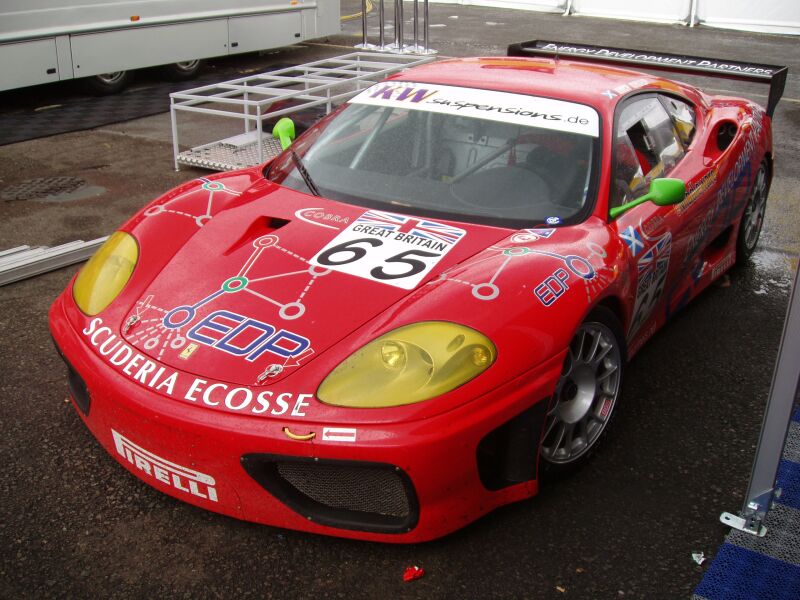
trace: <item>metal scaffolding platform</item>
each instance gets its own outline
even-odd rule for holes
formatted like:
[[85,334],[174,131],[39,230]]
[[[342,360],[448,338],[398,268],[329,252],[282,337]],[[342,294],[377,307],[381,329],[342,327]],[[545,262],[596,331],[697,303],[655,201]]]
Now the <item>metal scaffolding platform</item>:
[[[175,170],[181,164],[222,171],[254,166],[270,159],[280,152],[280,145],[265,128],[266,123],[302,110],[318,107],[329,113],[333,107],[355,95],[368,86],[408,67],[432,61],[435,57],[406,54],[386,54],[370,52],[354,52],[348,54],[170,94],[171,102],[171,119]],[[178,115],[181,111],[241,120],[243,133],[180,151]]]
[[107,237],[103,237],[86,242],[80,240],[54,247],[38,247],[20,246],[0,251],[0,286],[1,286],[86,260],[106,241]]

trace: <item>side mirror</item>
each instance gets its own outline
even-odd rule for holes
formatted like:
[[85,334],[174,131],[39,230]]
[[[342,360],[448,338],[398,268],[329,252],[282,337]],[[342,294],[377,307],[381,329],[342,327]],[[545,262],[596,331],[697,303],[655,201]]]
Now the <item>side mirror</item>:
[[296,136],[294,123],[289,117],[283,117],[277,121],[273,128],[272,133],[273,137],[279,139],[283,150],[287,149],[293,142]]
[[632,201],[618,207],[612,208],[609,212],[611,219],[616,218],[628,210],[645,202],[650,201],[659,206],[665,206],[679,203],[684,200],[686,193],[686,189],[685,182],[679,179],[671,178],[657,178],[652,181],[650,185],[650,189],[648,193]]

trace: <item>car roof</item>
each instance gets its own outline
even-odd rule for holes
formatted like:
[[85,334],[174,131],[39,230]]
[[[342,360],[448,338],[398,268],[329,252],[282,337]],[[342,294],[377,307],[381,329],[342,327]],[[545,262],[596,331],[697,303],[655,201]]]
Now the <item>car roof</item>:
[[389,79],[488,89],[515,93],[536,95],[581,103],[594,107],[603,115],[610,115],[619,99],[635,89],[654,89],[658,91],[669,91],[690,97],[695,103],[700,100],[697,90],[687,85],[640,72],[602,64],[556,58],[490,57],[454,59],[433,62],[409,69]]

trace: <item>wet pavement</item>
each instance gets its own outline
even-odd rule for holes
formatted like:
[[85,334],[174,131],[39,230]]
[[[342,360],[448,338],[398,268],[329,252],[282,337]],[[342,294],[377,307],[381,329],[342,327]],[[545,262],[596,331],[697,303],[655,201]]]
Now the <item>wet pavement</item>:
[[[727,531],[716,519],[722,510],[737,510],[743,498],[780,337],[791,280],[800,247],[800,168],[794,160],[800,150],[800,51],[795,39],[741,33],[445,5],[432,5],[432,31],[432,45],[448,55],[501,54],[509,42],[540,37],[699,54],[790,65],[790,81],[775,118],[776,169],[761,246],[751,263],[733,271],[725,282],[711,287],[648,343],[627,370],[622,409],[604,445],[587,468],[568,479],[545,486],[537,498],[500,509],[451,536],[428,544],[393,546],[333,539],[245,523],[196,509],[155,491],[128,474],[96,443],[67,401],[64,368],[52,347],[46,325],[46,309],[76,271],[70,267],[0,289],[0,498],[0,598],[91,597],[137,598],[146,596],[275,598],[342,597],[687,598],[700,579],[703,568],[692,563],[691,552],[713,556]],[[173,171],[168,114],[0,147],[0,191],[35,177],[78,177],[100,190],[97,195],[68,202],[0,200],[0,250],[21,244],[49,245],[106,235],[151,198],[202,170]],[[346,52],[345,47],[308,45],[287,52],[246,59],[263,66]],[[68,85],[13,95],[16,105],[57,104],[75,97]],[[737,91],[763,101],[763,88],[727,81],[699,80],[709,88]],[[427,574],[418,581],[403,584],[402,571],[411,564],[423,567]],[[358,23],[349,23],[332,44],[353,44]]]

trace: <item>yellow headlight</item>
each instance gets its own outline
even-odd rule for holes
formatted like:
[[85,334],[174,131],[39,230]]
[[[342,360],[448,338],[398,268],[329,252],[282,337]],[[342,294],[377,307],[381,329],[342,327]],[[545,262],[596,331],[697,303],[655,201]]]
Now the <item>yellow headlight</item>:
[[120,293],[128,281],[138,261],[138,245],[135,239],[129,234],[118,231],[111,235],[108,239],[80,271],[73,287],[73,297],[80,310],[90,316],[96,315],[106,308]]
[[465,326],[447,322],[432,321],[408,325],[389,332],[362,347],[335,368],[321,384],[316,396],[321,402],[337,406],[367,408],[392,407],[424,401],[448,392],[466,383],[487,369],[496,359],[496,347],[485,335]]

